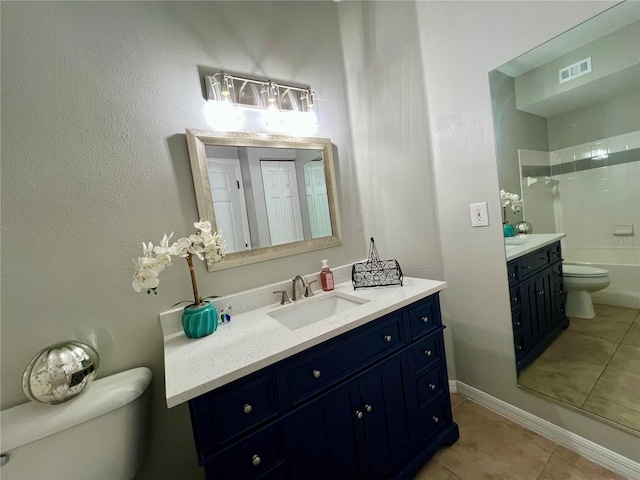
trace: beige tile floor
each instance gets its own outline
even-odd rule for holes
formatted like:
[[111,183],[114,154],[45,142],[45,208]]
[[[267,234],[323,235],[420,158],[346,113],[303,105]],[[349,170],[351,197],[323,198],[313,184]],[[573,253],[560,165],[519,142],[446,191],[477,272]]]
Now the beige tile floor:
[[640,310],[595,304],[596,317],[592,319],[571,318],[569,327],[530,365],[521,372],[518,380],[520,385],[625,426],[640,431]]
[[417,475],[414,480],[624,480],[624,478],[531,431],[524,428],[507,419],[456,394],[452,394],[453,417],[460,429],[460,439],[450,447],[441,448]]

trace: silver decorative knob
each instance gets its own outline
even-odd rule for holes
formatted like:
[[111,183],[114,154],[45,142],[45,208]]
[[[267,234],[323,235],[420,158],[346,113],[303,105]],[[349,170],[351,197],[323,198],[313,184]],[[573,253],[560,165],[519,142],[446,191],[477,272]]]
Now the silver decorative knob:
[[392,336],[390,335],[385,335],[384,337],[385,341],[390,342],[392,341]]
[[245,404],[243,408],[243,412],[246,414],[248,414],[252,412],[252,407],[249,403]]
[[321,374],[322,373],[318,370],[313,370],[313,377],[317,379],[318,378],[320,378]]
[[432,357],[432,351],[430,350],[425,350],[424,354],[425,352],[425,354],[430,357],[431,355]]
[[258,466],[261,462],[261,458],[256,454],[254,454],[252,458],[252,463],[254,466]]
[[433,384],[429,384],[429,388],[433,391],[435,391],[436,387],[437,386]]
[[356,416],[358,419],[362,419],[363,417],[363,412],[359,410],[356,411]]
[[426,316],[424,316],[421,318],[424,323],[428,323],[429,322],[429,318]]
[[433,418],[434,423],[438,423],[439,421],[439,417],[435,416],[431,417]]
[[366,406],[365,404],[365,410],[370,413],[373,409],[371,405],[367,404]]

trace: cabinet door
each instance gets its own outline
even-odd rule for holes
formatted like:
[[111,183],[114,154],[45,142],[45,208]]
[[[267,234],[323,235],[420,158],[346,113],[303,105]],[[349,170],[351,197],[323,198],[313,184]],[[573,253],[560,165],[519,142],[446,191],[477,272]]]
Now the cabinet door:
[[414,390],[410,396],[405,385],[412,384],[405,355],[401,354],[391,358],[361,376],[359,383],[361,405],[359,410],[363,412],[363,421],[365,440],[367,448],[367,460],[370,479],[387,479],[399,471],[412,458],[416,451],[416,432],[415,425],[419,416],[419,406]]
[[[357,380],[353,380],[337,388],[330,391],[297,410],[289,421],[290,431],[289,457],[292,477],[308,480],[353,479],[367,478],[362,474],[364,459],[364,447],[358,436],[357,424],[364,420],[358,416],[359,399],[358,395]],[[360,412],[360,417],[364,415]]]

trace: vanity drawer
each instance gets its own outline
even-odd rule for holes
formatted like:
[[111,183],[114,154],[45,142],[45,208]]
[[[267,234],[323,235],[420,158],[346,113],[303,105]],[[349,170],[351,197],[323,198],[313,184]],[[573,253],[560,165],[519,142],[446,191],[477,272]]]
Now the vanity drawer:
[[535,272],[548,265],[551,263],[551,247],[542,248],[531,253],[518,260],[518,268],[520,280],[524,280],[529,277]]
[[271,371],[256,376],[234,382],[227,386],[196,398],[190,402],[192,415],[196,417],[200,426],[198,430],[198,442],[201,458],[206,458],[216,451],[216,447],[226,443],[257,426],[277,417],[280,413],[280,406],[278,401],[275,374]]
[[409,309],[409,320],[412,339],[415,339],[432,331],[441,325],[441,317],[439,303],[437,295],[433,295],[423,302]]
[[449,400],[445,395],[441,395],[426,405],[421,407],[421,414],[423,431],[423,435],[426,439],[434,436],[442,430],[451,421],[451,412]]
[[260,432],[244,440],[211,461],[205,464],[206,479],[218,479],[251,480],[265,478],[273,478],[272,474],[277,478],[287,478],[288,473],[280,471],[286,466],[286,452],[283,427],[279,424]]
[[418,392],[420,404],[421,406],[425,405],[439,395],[448,391],[442,365],[427,373],[417,381]]
[[296,405],[317,392],[335,383],[364,366],[368,365],[375,360],[401,348],[404,344],[403,332],[401,324],[402,318],[401,314],[395,313],[384,321],[356,335],[334,343],[327,347],[308,353],[301,354],[299,358],[286,366],[291,402]]
[[411,349],[411,354],[415,367],[416,373],[420,373],[426,369],[436,364],[442,356],[443,351],[442,336],[439,331],[417,342]]
[[518,274],[517,263],[518,262],[514,261],[507,264],[508,279],[509,287],[511,287],[518,283],[519,279],[518,278]]

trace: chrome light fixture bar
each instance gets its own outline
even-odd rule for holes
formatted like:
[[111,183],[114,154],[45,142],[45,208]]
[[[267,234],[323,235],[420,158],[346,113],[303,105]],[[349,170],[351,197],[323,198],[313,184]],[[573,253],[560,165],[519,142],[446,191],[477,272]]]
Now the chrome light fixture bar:
[[264,80],[235,76],[222,71],[211,76],[205,76],[205,82],[208,100],[212,100],[220,102],[228,102],[236,106],[244,106],[268,109],[274,107],[282,111],[313,112],[316,107],[316,93],[309,87],[302,87],[277,83],[269,80]]

